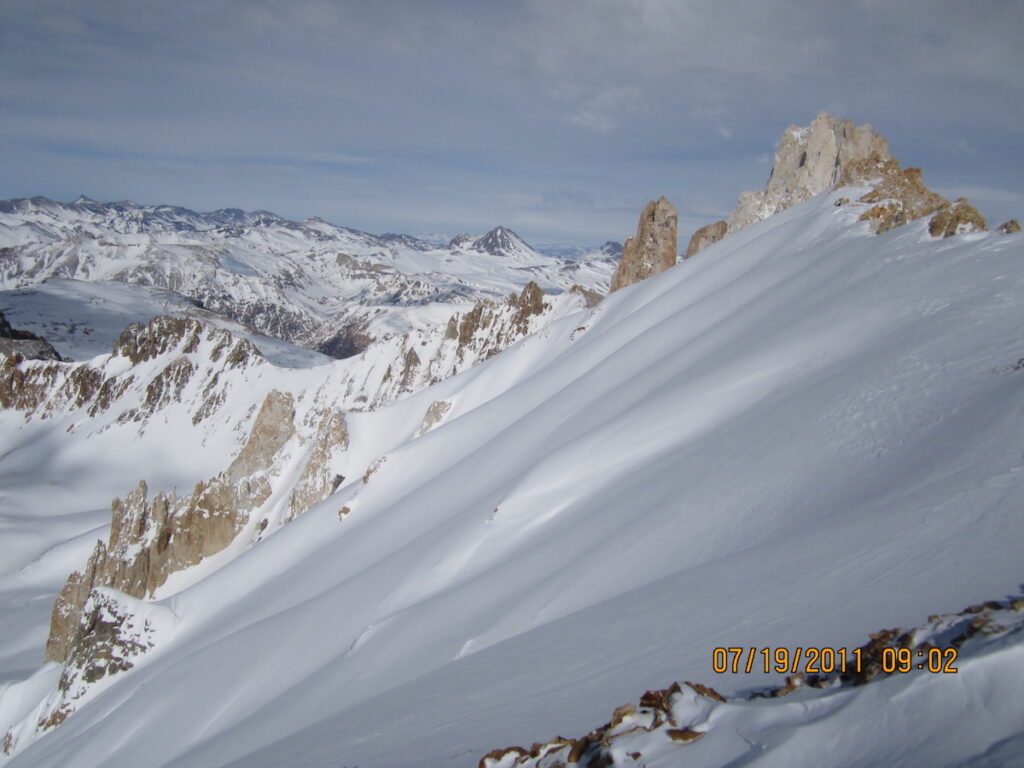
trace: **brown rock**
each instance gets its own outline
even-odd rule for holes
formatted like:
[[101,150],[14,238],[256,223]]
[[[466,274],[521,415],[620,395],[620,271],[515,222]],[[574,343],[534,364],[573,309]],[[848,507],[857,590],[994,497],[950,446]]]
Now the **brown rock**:
[[723,219],[699,228],[691,237],[685,254],[683,259],[688,259],[710,245],[724,238],[727,233],[728,224]]
[[954,235],[972,232],[986,231],[986,221],[976,209],[970,205],[966,199],[961,197],[953,204],[938,211],[931,219],[929,225],[929,233],[934,237],[950,237]]
[[689,728],[685,728],[681,729],[666,729],[666,735],[674,741],[690,742],[700,738],[705,734],[702,732],[693,730]]
[[416,433],[417,437],[422,435],[431,430],[434,426],[440,422],[450,409],[451,403],[445,400],[432,401],[425,414],[421,424]]
[[515,745],[514,747],[493,750],[485,755],[478,763],[478,768],[490,768],[494,765],[501,762],[503,758],[510,754],[515,754],[522,757],[528,757],[529,753],[524,749]]
[[890,157],[884,159],[873,157],[856,164],[847,169],[843,184],[871,183],[872,189],[857,201],[874,205],[862,213],[859,220],[869,222],[876,233],[882,233],[915,220],[932,214],[949,205],[947,199],[928,189],[922,182],[920,168],[901,169],[898,162]]
[[346,422],[343,413],[331,407],[323,417],[317,431],[312,448],[302,473],[291,494],[289,504],[289,512],[286,522],[290,521],[327,497],[336,490],[344,479],[330,471],[330,467],[336,459],[349,448],[349,439]]
[[839,182],[847,166],[873,156],[889,158],[888,142],[874,131],[870,124],[856,126],[852,121],[838,119],[822,111],[808,127],[791,126],[783,133],[774,155],[772,168],[765,190],[742,193],[736,208],[728,221],[728,232],[733,233],[831,188]]
[[272,458],[294,433],[294,397],[289,393],[281,393],[273,389],[264,400],[246,444],[227,470],[227,478],[233,481],[268,467]]
[[623,257],[611,281],[610,293],[628,286],[675,266],[677,258],[677,237],[678,215],[676,210],[666,198],[648,203],[641,215],[635,238],[627,238],[623,248]]
[[686,681],[686,685],[696,692],[699,695],[721,702],[726,702],[726,698],[719,693],[714,689],[708,686],[702,684]]
[[1021,223],[1016,219],[1012,219],[998,226],[995,231],[998,234],[1013,234],[1021,231]]
[[597,292],[579,285],[575,283],[569,290],[569,294],[576,294],[584,297],[585,307],[588,309],[592,308],[602,301],[603,295]]
[[[94,587],[109,586],[137,599],[152,595],[173,574],[227,548],[248,522],[250,513],[270,497],[271,489],[266,473],[278,452],[294,433],[294,405],[292,395],[272,391],[265,399],[247,441],[227,471],[196,485],[191,495],[178,501],[174,494],[158,494],[151,503],[147,500],[148,488],[144,482],[122,499],[112,501],[111,531],[107,545],[99,541],[83,573],[72,573],[55,601],[45,659],[64,662],[80,643],[91,640],[79,631],[83,608]],[[337,437],[337,425],[329,420],[324,432]]]

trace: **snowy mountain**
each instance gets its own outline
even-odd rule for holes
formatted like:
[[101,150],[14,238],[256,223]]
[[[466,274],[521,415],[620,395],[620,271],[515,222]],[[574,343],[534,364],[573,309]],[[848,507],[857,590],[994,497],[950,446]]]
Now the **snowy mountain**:
[[[443,326],[455,311],[464,311],[482,299],[500,299],[534,281],[547,293],[567,292],[573,285],[604,292],[615,266],[605,258],[561,258],[538,253],[511,231],[500,227],[461,246],[443,247],[411,236],[390,234],[379,237],[312,218],[302,222],[291,222],[268,212],[226,209],[203,214],[174,206],[140,206],[130,202],[100,203],[84,198],[65,204],[37,197],[0,202],[0,286],[7,291],[35,286],[52,279],[133,285],[176,292],[198,307],[244,326],[251,333],[272,337],[338,358],[354,355],[376,339]],[[0,301],[15,318],[18,309],[0,293]],[[150,293],[142,290],[136,301],[143,304]],[[87,327],[88,316],[71,320]]]
[[[111,353],[78,363],[5,360],[0,389],[0,605],[0,720],[5,766],[392,766],[555,765],[568,757],[551,737],[588,734],[645,688],[657,694],[579,750],[580,765],[1012,765],[1024,737],[1018,697],[1022,656],[1020,563],[1024,388],[1022,235],[978,232],[933,238],[924,219],[874,234],[867,187],[844,187],[802,202],[715,242],[685,262],[593,304],[581,290],[544,299],[541,284],[481,305],[423,336],[392,336],[393,348],[313,367],[277,367],[249,342],[192,317],[129,327]],[[290,225],[243,224],[242,242],[274,242],[274,260],[209,231],[182,230],[189,215],[168,210],[161,234],[103,247],[83,231],[73,271],[69,238],[4,251],[4,274],[24,274],[28,252],[81,276],[145,269],[139,253],[165,266],[210,261],[211,281],[294,268],[294,286],[327,269],[345,233],[304,222],[336,245],[285,249]],[[907,647],[951,648],[977,618],[955,673],[881,674],[860,686],[802,687],[775,669],[714,673],[715,648],[857,648],[882,627],[913,627]],[[404,274],[430,274],[435,257],[453,259],[468,286],[476,268],[500,281],[552,268],[461,244],[460,256],[395,245]],[[271,299],[306,295],[281,278]],[[724,702],[694,687],[666,688],[675,679],[711,687]],[[951,614],[985,601],[999,601],[965,619]],[[751,693],[784,689],[789,695],[751,701]]]

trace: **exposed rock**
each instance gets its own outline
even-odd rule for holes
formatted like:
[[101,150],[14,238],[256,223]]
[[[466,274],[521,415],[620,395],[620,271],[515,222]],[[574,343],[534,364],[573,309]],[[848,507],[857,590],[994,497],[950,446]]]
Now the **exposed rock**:
[[576,294],[582,296],[585,302],[584,306],[588,309],[592,308],[603,300],[603,295],[595,291],[586,288],[575,283],[569,290],[569,294]]
[[[179,500],[174,493],[159,493],[150,502],[145,481],[122,499],[113,499],[110,535],[107,544],[99,541],[83,572],[71,574],[54,604],[45,661],[64,661],[82,639],[76,631],[91,591],[100,586],[114,588],[134,598],[148,598],[176,572],[192,566],[227,547],[249,522],[249,515],[269,498],[272,491],[267,474],[276,456],[295,433],[293,396],[274,391],[266,396],[245,444],[226,472],[197,484],[190,495]],[[327,418],[322,426],[324,447],[333,439],[339,439],[343,424]],[[323,489],[323,478],[320,485],[311,478],[304,487],[304,498],[312,498]],[[301,507],[301,502],[293,498],[292,513]],[[310,462],[318,458],[315,448]]]
[[840,181],[842,185],[868,185],[873,188],[857,201],[873,205],[860,215],[860,221],[869,222],[876,233],[882,233],[915,220],[932,214],[949,205],[947,199],[928,189],[921,180],[921,170],[917,168],[901,169],[899,163],[891,157],[872,156],[853,163],[845,168]]
[[295,433],[294,422],[294,397],[289,393],[282,393],[272,389],[265,399],[257,416],[247,442],[227,470],[227,478],[231,481],[236,481],[257,471],[264,470],[268,467],[272,458]]
[[174,618],[170,610],[164,606],[145,604],[113,589],[98,588],[91,591],[83,607],[80,621],[75,628],[73,642],[57,687],[56,701],[52,699],[34,725],[41,732],[59,725],[92,694],[91,686],[103,678],[129,670],[137,664],[140,657],[156,645],[160,633],[168,630],[173,626]]
[[611,281],[610,293],[628,286],[675,266],[677,258],[677,235],[678,215],[676,210],[666,198],[662,197],[647,204],[640,217],[635,238],[627,238],[623,248],[623,257]]
[[346,422],[343,414],[332,407],[323,417],[316,433],[314,444],[302,473],[291,494],[287,520],[293,519],[332,494],[344,481],[344,477],[338,474],[331,469],[349,446],[349,439]]
[[431,430],[447,413],[451,407],[451,403],[445,400],[439,400],[431,403],[426,412],[422,422],[416,433],[417,437],[422,435]]
[[[659,761],[665,761],[662,735],[675,742],[689,743],[701,738],[714,728],[717,707],[746,706],[749,700],[780,698],[807,686],[818,689],[862,685],[890,674],[925,669],[937,672],[940,665],[944,672],[956,672],[957,649],[977,634],[992,640],[1021,630],[1024,599],[1014,597],[1004,601],[993,600],[970,606],[959,613],[928,617],[928,625],[909,630],[887,629],[870,635],[870,641],[844,660],[837,660],[832,671],[807,674],[797,672],[786,677],[783,685],[776,685],[730,701],[710,687],[688,681],[685,688],[676,683],[665,689],[648,691],[641,697],[638,708],[629,703],[618,707],[609,722],[579,739],[556,738],[548,742],[535,744],[528,752],[519,747],[491,751],[479,764],[488,768],[546,768],[578,762],[587,766],[618,766],[614,756],[624,754],[634,761],[642,760],[644,755],[636,746],[657,748]],[[634,738],[638,732],[659,733],[659,738],[641,740]],[[904,668],[893,650],[908,649]],[[557,756],[557,762],[547,759]]]
[[63,359],[53,346],[44,338],[28,331],[14,329],[7,320],[4,314],[0,311],[0,355],[15,356],[28,360],[46,360],[59,361]]
[[995,231],[998,234],[1011,234],[1021,232],[1021,223],[1016,219],[1012,219],[998,226]]
[[666,729],[666,735],[674,741],[688,742],[693,741],[703,736],[703,732],[693,730],[689,728],[685,728],[681,729]]
[[728,226],[727,221],[720,220],[700,228],[691,237],[685,254],[683,259],[688,259],[705,248],[725,237],[727,232]]
[[369,324],[364,320],[359,320],[344,324],[332,332],[330,336],[316,344],[316,351],[337,359],[345,359],[356,355],[363,351],[373,343],[374,338],[369,331]]
[[[126,358],[130,368],[113,374],[102,364],[90,363],[26,362],[20,355],[0,360],[0,407],[22,411],[28,416],[46,417],[55,412],[86,408],[92,417],[116,407],[129,390],[139,390],[140,406],[126,409],[117,417],[120,422],[140,421],[166,406],[182,401],[182,392],[193,380],[199,369],[191,357],[203,339],[213,347],[208,360],[218,364],[204,367],[206,401],[197,410],[192,422],[197,423],[211,414],[222,404],[225,383],[219,381],[220,373],[232,369],[241,369],[264,362],[257,349],[247,339],[236,339],[227,331],[207,326],[193,319],[159,316],[144,325],[133,322],[121,335],[113,347],[113,358]],[[161,357],[170,361],[155,373],[147,366],[144,379],[135,369]]]
[[889,157],[888,142],[874,131],[870,124],[858,126],[851,121],[838,119],[822,111],[808,127],[790,126],[783,134],[774,155],[772,168],[765,190],[744,192],[728,221],[728,233],[739,231],[774,214],[831,188],[838,182],[844,170],[849,164],[874,156],[885,158]]
[[937,212],[929,222],[929,232],[932,236],[945,238],[960,234],[983,231],[987,229],[985,220],[981,215],[966,199],[961,197],[951,205]]

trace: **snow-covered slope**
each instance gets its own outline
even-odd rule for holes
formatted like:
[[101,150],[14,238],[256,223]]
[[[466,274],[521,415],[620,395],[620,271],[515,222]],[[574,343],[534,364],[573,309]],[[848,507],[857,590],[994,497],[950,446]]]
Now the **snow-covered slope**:
[[[1024,382],[1024,239],[982,233],[935,240],[921,221],[877,236],[857,220],[858,207],[834,207],[838,189],[734,234],[677,267],[607,298],[593,310],[564,317],[478,366],[374,412],[347,412],[346,480],[327,499],[230,561],[203,564],[174,591],[146,604],[157,635],[131,670],[102,678],[103,688],[58,727],[37,734],[32,716],[61,673],[53,663],[27,678],[29,648],[42,652],[44,605],[67,570],[81,566],[103,524],[97,501],[146,480],[154,491],[223,470],[243,433],[181,434],[183,449],[165,444],[174,425],[154,418],[134,433],[66,431],[74,411],[39,421],[8,410],[0,415],[0,473],[5,531],[0,595],[15,621],[0,634],[0,673],[16,681],[0,693],[0,726],[14,726],[20,739],[2,765],[21,766],[474,766],[492,748],[587,732],[638,691],[685,679],[708,682],[728,697],[777,681],[781,675],[711,675],[714,647],[855,647],[879,627],[921,625],[925,617],[1009,593],[1021,582]],[[963,677],[921,673],[866,686],[856,700],[832,698],[824,704],[883,718],[904,700],[941,699],[941,713],[880,732],[870,759],[915,764],[902,744],[918,744],[943,723],[970,722],[973,742],[959,752],[928,752],[946,766],[1012,751],[1023,730],[1004,703],[1022,648],[1018,631],[998,649],[970,658]],[[721,716],[727,759],[756,759],[761,729],[773,742],[768,764],[862,765],[862,753],[851,739],[824,753],[806,747],[838,732],[822,721],[732,710]],[[260,363],[228,402],[225,425],[251,424],[251,407],[270,387],[295,396],[298,419],[333,401],[327,368],[285,371]],[[158,452],[195,451],[160,465]],[[110,611],[143,611],[125,601]],[[650,765],[676,765],[674,753]]]
[[313,218],[295,223],[264,211],[250,212],[228,209],[202,214],[178,207],[95,202],[84,198],[65,204],[38,197],[0,202],[0,288],[24,288],[55,278],[89,281],[111,281],[166,289],[185,296],[201,307],[235,321],[260,334],[275,337],[339,357],[354,355],[372,340],[443,325],[454,312],[483,299],[500,299],[533,281],[548,293],[560,293],[575,284],[603,291],[615,267],[614,261],[599,253],[575,257],[546,256],[534,250],[511,231],[500,227],[480,237],[468,236],[445,247],[404,235],[375,236]]

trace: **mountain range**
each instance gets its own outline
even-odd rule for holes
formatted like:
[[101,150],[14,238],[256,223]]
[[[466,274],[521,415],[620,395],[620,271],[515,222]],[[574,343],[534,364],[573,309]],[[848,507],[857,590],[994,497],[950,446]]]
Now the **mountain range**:
[[[112,290],[126,303],[155,304],[159,311],[180,311],[184,303],[243,326],[244,330],[338,358],[353,356],[375,340],[445,324],[451,315],[483,299],[501,299],[533,280],[547,293],[562,293],[575,285],[603,292],[616,265],[615,243],[566,256],[540,254],[509,229],[500,226],[481,236],[459,235],[445,245],[407,235],[373,235],[312,218],[302,222],[289,221],[266,211],[220,210],[205,214],[174,206],[141,206],[130,202],[100,203],[83,197],[69,204],[36,197],[0,202],[0,308],[27,330],[40,332],[31,304],[10,291],[50,291],[44,286],[56,280],[76,281],[59,285],[60,299],[71,307],[92,304],[97,289],[81,283],[117,284]],[[80,318],[72,311],[54,344],[67,356],[75,357],[75,343],[90,327],[88,317]],[[95,346],[87,345],[87,354],[96,354]]]
[[[1024,386],[1024,236],[1008,225],[989,232],[965,201],[939,199],[864,129],[821,115],[810,127],[785,131],[765,193],[745,193],[730,221],[703,233],[677,264],[676,211],[665,199],[650,203],[617,264],[613,246],[588,256],[538,255],[507,229],[439,244],[391,234],[376,238],[311,220],[296,225],[261,212],[205,214],[118,204],[11,201],[2,210],[7,353],[0,367],[0,765],[13,768],[342,766],[346,768],[917,765],[975,768],[1019,765],[1024,741],[1024,616],[1019,549],[1024,536]],[[336,361],[313,352],[351,319],[374,319],[368,341]],[[44,334],[72,360],[30,359],[15,346]],[[413,312],[424,295],[445,310],[429,317]],[[59,324],[62,305],[83,319],[75,332]],[[825,648],[850,667],[822,670]]]

